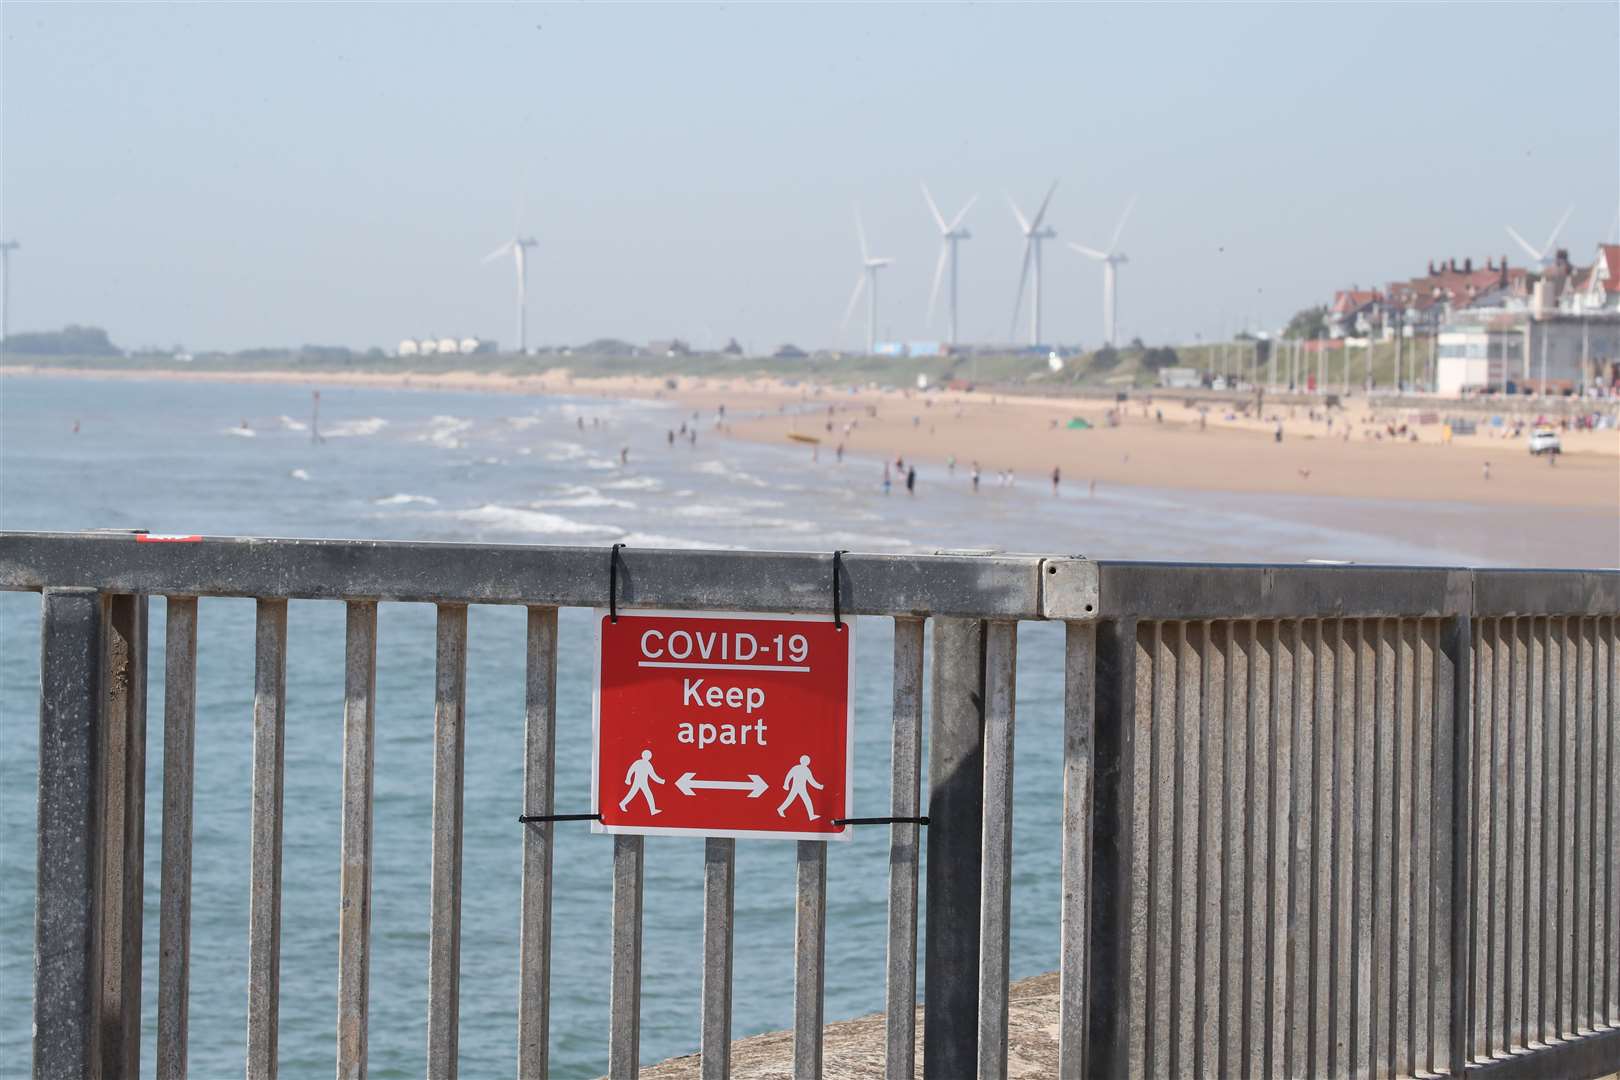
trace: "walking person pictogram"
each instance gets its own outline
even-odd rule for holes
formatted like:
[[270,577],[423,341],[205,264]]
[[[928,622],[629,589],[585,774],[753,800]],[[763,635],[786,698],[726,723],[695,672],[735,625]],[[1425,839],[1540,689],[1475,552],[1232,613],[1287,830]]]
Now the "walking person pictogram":
[[638,793],[644,797],[651,815],[657,816],[661,812],[657,807],[650,789],[647,785],[649,779],[661,786],[665,781],[657,775],[651,762],[652,754],[651,749],[645,749],[637,760],[631,764],[626,774],[625,782],[630,788],[618,805],[621,812],[625,811],[628,804]]
[[790,768],[781,786],[789,793],[777,810],[778,816],[785,817],[785,810],[797,799],[804,803],[810,821],[818,820],[819,816],[815,811],[807,789],[807,785],[823,791],[824,786],[815,779],[809,768],[811,758],[807,755],[799,757],[799,763]]

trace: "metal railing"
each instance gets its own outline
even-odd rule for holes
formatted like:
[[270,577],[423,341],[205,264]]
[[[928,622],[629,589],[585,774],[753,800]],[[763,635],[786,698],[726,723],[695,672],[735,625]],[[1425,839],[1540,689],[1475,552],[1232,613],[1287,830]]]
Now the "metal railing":
[[[1059,1028],[1061,1076],[1592,1076],[1620,1070],[1620,760],[1620,572],[1173,565],[1009,555],[876,556],[805,554],[625,550],[615,599],[622,608],[833,612],[894,618],[892,816],[929,816],[927,888],[919,880],[920,826],[891,824],[885,1075],[913,1076],[919,910],[925,906],[923,1071],[926,1076],[1007,1075],[1016,624],[1027,619],[1066,622],[1063,722]],[[605,549],[229,539],[159,544],[111,534],[0,534],[0,588],[43,591],[34,1074],[136,1076],[139,1066],[147,596],[167,598],[157,1073],[185,1075],[197,597],[257,599],[251,822],[247,1075],[276,1074],[287,600],[318,597],[347,603],[338,977],[337,1075],[366,1074],[377,604],[400,601],[437,604],[427,1072],[456,1075],[467,604],[527,606],[525,808],[552,813],[559,608],[608,604]],[[522,836],[517,1075],[547,1075],[553,827],[538,822]],[[635,1076],[639,1059],[643,837],[613,837],[608,1064],[612,1077]],[[730,1070],[734,840],[710,838],[705,845],[700,1049],[706,1078]],[[821,1074],[827,865],[824,843],[798,842],[793,1060],[796,1077]],[[928,800],[921,797],[925,625],[933,620]]]

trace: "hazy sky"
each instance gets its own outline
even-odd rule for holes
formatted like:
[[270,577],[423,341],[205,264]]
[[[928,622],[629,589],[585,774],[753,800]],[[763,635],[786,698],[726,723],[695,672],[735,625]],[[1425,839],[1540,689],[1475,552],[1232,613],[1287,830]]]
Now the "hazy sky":
[[938,339],[924,320],[938,240],[917,185],[926,180],[949,213],[978,191],[962,253],[962,334],[968,340],[1007,340],[1022,243],[1003,190],[1030,204],[1057,177],[1046,276],[1047,339],[1095,344],[1101,336],[1101,270],[1061,241],[1103,246],[1130,194],[1141,199],[1122,237],[1121,334],[1171,342],[1279,320],[1341,287],[1421,272],[1429,257],[1513,255],[1504,222],[1541,241],[1568,203],[1576,206],[1565,235],[1579,262],[1610,232],[1620,200],[1620,8],[1615,4],[1000,6],[87,5],[3,3],[0,229],[15,240],[12,330],[99,323],[123,346],[184,344],[195,349],[312,342],[368,346],[426,334],[515,338],[512,264],[478,261],[518,227],[539,239],[530,272],[530,343],[683,336],[700,345],[857,345],[865,313],[838,327],[860,264],[852,208],[861,203],[874,252],[899,260],[882,275],[881,337]]

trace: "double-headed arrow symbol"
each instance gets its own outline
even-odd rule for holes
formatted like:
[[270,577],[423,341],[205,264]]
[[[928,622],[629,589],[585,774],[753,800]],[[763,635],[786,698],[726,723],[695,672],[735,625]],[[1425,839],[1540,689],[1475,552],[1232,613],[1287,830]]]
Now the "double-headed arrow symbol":
[[681,775],[675,782],[676,788],[685,795],[692,796],[697,789],[729,790],[746,791],[749,798],[757,798],[765,792],[768,786],[765,780],[757,774],[750,774],[747,780],[738,781],[728,780],[696,780],[694,772],[689,771]]

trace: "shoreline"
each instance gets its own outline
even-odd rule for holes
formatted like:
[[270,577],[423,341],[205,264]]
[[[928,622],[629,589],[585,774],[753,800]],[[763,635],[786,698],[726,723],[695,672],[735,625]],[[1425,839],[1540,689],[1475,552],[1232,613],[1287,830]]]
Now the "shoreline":
[[[1523,440],[1476,434],[1442,442],[1439,425],[1409,428],[1418,441],[1380,435],[1406,414],[1384,414],[1362,402],[1335,412],[1331,425],[1307,406],[1267,403],[1262,418],[1198,407],[1192,400],[1163,393],[1126,402],[1112,426],[1106,420],[1114,405],[1107,400],[944,390],[926,392],[791,382],[782,378],[620,375],[577,377],[567,368],[529,374],[465,372],[424,373],[152,370],[121,371],[12,365],[0,368],[0,376],[203,382],[367,389],[461,391],[536,396],[601,396],[670,402],[707,411],[727,407],[726,433],[740,440],[780,444],[819,439],[819,446],[802,445],[808,461],[843,444],[847,452],[883,461],[899,458],[937,470],[954,457],[961,482],[976,460],[988,487],[1006,470],[1021,483],[1047,485],[1055,467],[1067,491],[1085,491],[1093,484],[1238,495],[1290,494],[1330,500],[1346,498],[1620,513],[1620,434],[1613,430],[1564,432],[1566,451],[1557,465],[1529,456]],[[1071,417],[1081,417],[1090,427],[1068,428]]]

